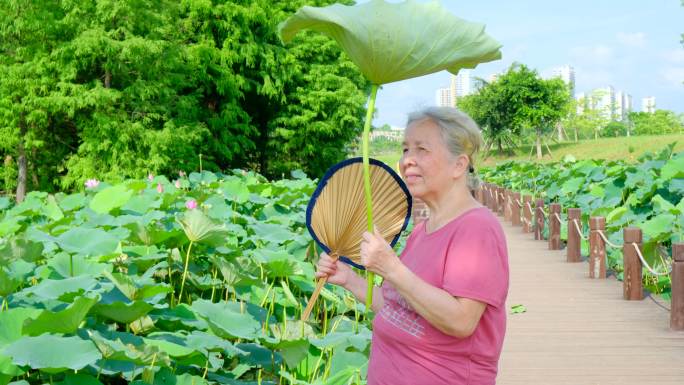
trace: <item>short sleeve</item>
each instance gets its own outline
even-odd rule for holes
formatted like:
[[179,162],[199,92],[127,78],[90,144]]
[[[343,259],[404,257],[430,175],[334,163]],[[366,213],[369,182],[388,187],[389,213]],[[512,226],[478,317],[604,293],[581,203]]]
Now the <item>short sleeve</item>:
[[506,241],[498,221],[495,223],[483,218],[474,217],[455,231],[447,248],[443,278],[442,288],[454,296],[468,298],[486,303],[497,308],[503,307],[508,290],[508,263]]

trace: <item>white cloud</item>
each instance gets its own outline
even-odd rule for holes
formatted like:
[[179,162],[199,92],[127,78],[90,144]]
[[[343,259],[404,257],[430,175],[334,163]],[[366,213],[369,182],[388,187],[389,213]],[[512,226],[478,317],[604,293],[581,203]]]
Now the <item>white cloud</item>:
[[625,45],[635,47],[644,47],[646,44],[646,37],[645,33],[641,32],[630,33],[622,32],[618,32],[616,36],[619,42]]
[[614,50],[610,47],[598,44],[600,45],[588,46],[579,46],[571,48],[570,52],[572,57],[574,57],[577,62],[591,62],[597,64],[607,64],[614,59]]
[[666,83],[677,86],[682,86],[684,82],[684,67],[669,67],[664,69],[660,71],[661,76],[668,82]]
[[682,49],[675,49],[667,51],[663,53],[663,58],[669,62],[677,64],[681,63],[684,64],[684,48]]

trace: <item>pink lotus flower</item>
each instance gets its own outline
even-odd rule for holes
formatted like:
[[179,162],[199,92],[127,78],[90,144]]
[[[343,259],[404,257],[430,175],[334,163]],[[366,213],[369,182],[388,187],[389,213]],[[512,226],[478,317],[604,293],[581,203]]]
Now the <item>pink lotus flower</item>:
[[149,175],[148,173],[148,179],[149,181],[153,181],[154,177],[154,175],[150,173]]
[[182,171],[178,171],[180,172],[178,173],[180,177],[182,177],[186,176],[186,173],[185,172],[181,170]]
[[181,184],[180,180],[176,180],[174,184],[176,188],[180,189],[181,188]]
[[158,193],[162,194],[164,190],[162,184],[160,183],[158,183],[156,188]]
[[196,201],[194,200],[188,200],[185,204],[186,208],[190,210],[197,208],[198,205]]
[[96,188],[99,184],[100,182],[96,179],[88,179],[85,183],[85,187],[91,189]]

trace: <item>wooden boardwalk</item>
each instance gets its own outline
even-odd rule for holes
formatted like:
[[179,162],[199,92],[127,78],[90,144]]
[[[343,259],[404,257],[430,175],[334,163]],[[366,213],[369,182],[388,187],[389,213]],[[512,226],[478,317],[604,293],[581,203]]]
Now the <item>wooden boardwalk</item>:
[[[499,368],[498,385],[609,385],[684,385],[684,332],[669,331],[669,312],[649,298],[639,301],[626,301],[622,299],[622,283],[613,277],[603,280],[588,279],[588,262],[566,263],[565,251],[549,251],[547,241],[535,241],[532,234],[523,234],[521,227],[514,227],[502,220],[508,242],[511,279],[507,306],[509,310],[507,332]],[[527,309],[526,313],[510,315],[510,307],[522,303]]]

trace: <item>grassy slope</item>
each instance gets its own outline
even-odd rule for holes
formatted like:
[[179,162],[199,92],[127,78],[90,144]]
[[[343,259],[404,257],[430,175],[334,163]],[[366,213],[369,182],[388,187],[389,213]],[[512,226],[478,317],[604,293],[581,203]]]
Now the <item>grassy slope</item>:
[[[543,148],[544,157],[541,162],[557,161],[570,154],[579,159],[620,159],[635,160],[645,152],[653,152],[661,150],[670,143],[676,142],[675,151],[684,151],[684,134],[670,134],[672,135],[640,136],[613,138],[601,138],[597,140],[582,140],[576,143],[570,142],[549,144],[553,157],[549,156],[545,146]],[[531,146],[524,146],[515,150],[513,155],[503,155],[493,152],[487,160],[478,162],[481,165],[493,165],[509,159],[516,160],[536,160],[536,151],[532,153],[532,158],[529,158]],[[398,143],[396,153],[390,153],[376,154],[371,150],[372,157],[376,158],[396,168],[401,150]]]

